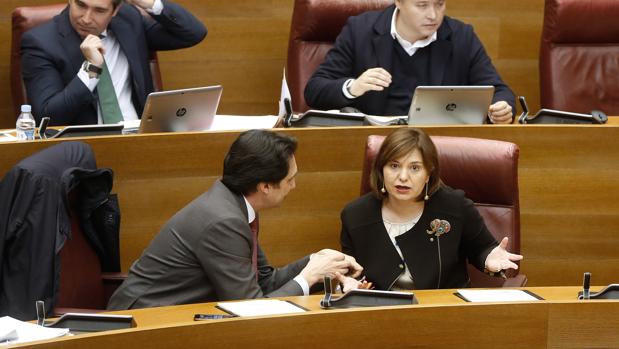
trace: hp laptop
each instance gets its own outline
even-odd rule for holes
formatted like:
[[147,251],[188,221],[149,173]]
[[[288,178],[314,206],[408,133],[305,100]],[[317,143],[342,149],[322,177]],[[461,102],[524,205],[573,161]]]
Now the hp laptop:
[[494,86],[418,86],[414,93],[408,117],[408,125],[451,124],[483,124],[487,116],[487,111],[492,101],[494,90]]
[[219,85],[213,86],[156,92],[150,93],[147,98],[144,110],[141,118],[140,127],[138,133],[173,132],[199,131],[208,130],[211,126],[217,111],[223,88]]

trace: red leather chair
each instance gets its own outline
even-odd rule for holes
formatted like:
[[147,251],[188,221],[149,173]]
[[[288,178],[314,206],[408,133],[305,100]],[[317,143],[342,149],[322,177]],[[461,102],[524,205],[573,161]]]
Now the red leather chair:
[[303,112],[309,109],[304,98],[304,89],[309,79],[323,61],[327,53],[332,47],[337,37],[346,23],[348,17],[357,15],[367,11],[383,9],[392,4],[394,0],[295,0],[289,40],[287,64],[287,80],[292,99],[294,111]]
[[593,109],[600,109],[608,115],[619,115],[619,21],[619,0],[546,0],[539,62],[541,102],[542,107],[583,113],[588,113]]
[[[58,4],[37,6],[19,7],[14,10],[12,14],[12,38],[10,64],[11,78],[11,89],[13,101],[14,115],[18,115],[20,111],[20,106],[27,103],[27,96],[21,73],[21,57],[20,48],[22,35],[27,31],[50,20],[56,15],[60,13],[67,5],[66,3]],[[150,57],[150,67],[155,91],[159,91],[163,89],[161,75],[156,52],[151,52]]]
[[71,238],[66,241],[60,252],[61,269],[57,303],[52,311],[55,316],[70,312],[87,313],[104,311],[110,298],[113,293],[128,276],[123,273],[102,272],[100,259],[84,235],[75,209],[76,205],[76,193],[72,192],[70,196]]
[[[126,277],[120,270],[118,231],[120,220],[116,197],[109,193],[113,185],[113,174],[111,170],[98,168],[91,147],[82,142],[61,142],[29,156],[11,169],[0,181],[0,280],[2,284],[0,291],[0,314],[7,314],[23,320],[30,320],[36,316],[34,304],[36,300],[44,300],[48,313],[57,315],[69,312],[89,312],[105,310],[110,296]],[[87,231],[94,235],[88,240]],[[79,210],[85,206],[93,209]]]
[[[438,150],[441,180],[450,187],[464,190],[468,198],[472,200],[483,218],[488,228],[499,242],[505,236],[509,237],[508,251],[520,254],[520,220],[518,178],[517,172],[518,166],[519,149],[516,144],[500,141],[459,137],[431,136]],[[526,284],[527,278],[517,270],[508,270],[508,280],[488,276],[469,264],[469,273],[472,287],[520,287]],[[362,195],[370,191],[369,179],[372,165],[385,137],[372,135],[368,137],[365,153],[360,191]]]

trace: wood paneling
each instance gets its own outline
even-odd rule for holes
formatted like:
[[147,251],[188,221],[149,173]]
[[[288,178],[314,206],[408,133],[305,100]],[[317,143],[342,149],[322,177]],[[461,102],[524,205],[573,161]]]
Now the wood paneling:
[[[567,285],[581,283],[583,271],[592,271],[595,284],[607,284],[617,282],[619,266],[619,200],[619,149],[615,145],[619,135],[619,124],[601,126],[538,126],[498,125],[425,128],[432,135],[465,136],[512,141],[520,146],[519,180],[521,205],[521,223],[522,268],[529,278],[529,285]],[[115,190],[119,195],[122,213],[121,238],[122,269],[126,271],[162,226],[172,215],[205,190],[221,175],[223,157],[238,132],[223,132],[105,137],[85,140],[94,147],[99,166],[112,168],[115,173]],[[344,205],[358,196],[360,177],[365,140],[369,134],[387,134],[394,128],[359,127],[355,128],[292,129],[285,131],[299,139],[297,188],[291,192],[281,207],[261,212],[261,243],[272,263],[282,265],[319,249],[339,247],[339,214]],[[24,157],[57,141],[0,144],[0,176]]]
[[293,343],[296,348],[334,347],[405,348],[491,348],[504,347],[527,348],[617,348],[619,339],[616,329],[619,324],[619,301],[575,301],[576,287],[528,288],[542,297],[544,301],[510,303],[467,303],[453,295],[454,290],[417,291],[416,295],[419,301],[417,305],[330,310],[319,309],[319,296],[291,297],[287,299],[311,311],[298,314],[202,321],[191,321],[195,313],[223,313],[212,303],[196,304],[125,311],[120,313],[133,315],[138,327],[131,329],[94,333],[60,338],[16,347],[41,348],[79,348],[106,349],[115,347],[186,348],[218,347],[241,348],[289,348]]
[[[255,115],[276,113],[282,72],[286,59],[288,36],[293,4],[292,0],[237,1],[233,2],[222,0],[177,0],[206,24],[210,32],[204,42],[193,48],[160,54],[164,88],[171,89],[216,84],[223,84],[224,90],[219,112],[223,114],[238,114]],[[489,0],[449,0],[448,5],[448,14],[474,24],[494,63],[504,79],[517,94],[527,96],[531,111],[539,109],[539,94],[537,61],[544,0],[497,1]],[[0,100],[0,128],[15,127],[9,81],[9,55],[11,39],[10,15],[13,7],[63,2],[59,0],[2,0],[0,4],[0,58]]]

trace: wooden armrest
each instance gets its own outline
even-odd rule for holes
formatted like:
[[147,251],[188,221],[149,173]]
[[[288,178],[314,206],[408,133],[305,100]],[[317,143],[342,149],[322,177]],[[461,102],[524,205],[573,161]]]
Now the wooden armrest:
[[106,303],[107,303],[113,294],[116,290],[122,283],[127,277],[127,274],[123,273],[102,273],[101,276],[103,284],[104,290],[104,295]]
[[127,278],[127,274],[118,272],[119,273],[102,273],[101,276],[104,283],[109,283],[111,284],[116,283],[119,285]]

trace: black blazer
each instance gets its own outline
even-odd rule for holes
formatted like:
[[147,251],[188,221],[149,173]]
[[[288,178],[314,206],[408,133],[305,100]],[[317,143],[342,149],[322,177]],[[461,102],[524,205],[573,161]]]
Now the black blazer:
[[[77,74],[85,58],[79,47],[82,40],[70,24],[68,7],[52,20],[25,33],[21,40],[22,72],[29,102],[33,107],[33,114],[39,122],[42,117],[49,116],[51,125],[97,124],[97,97],[82,83]],[[140,14],[134,6],[123,4],[107,28],[115,34],[122,50],[128,59],[130,74],[132,81],[132,101],[139,117],[142,113],[147,95],[153,91],[152,77],[149,65],[149,51],[168,50],[193,46],[202,40],[206,34],[206,29],[202,23],[179,5],[163,0],[164,8],[161,14],[148,19]]]
[[[385,115],[388,92],[388,88],[383,91],[371,91],[355,99],[347,99],[342,92],[342,86],[347,79],[356,78],[369,68],[381,67],[391,72],[393,48],[397,42],[390,34],[391,22],[395,6],[391,6],[381,12],[367,12],[355,17],[350,18],[323,62],[305,86],[305,98],[309,106],[318,109],[339,109],[349,106],[354,107],[367,114],[376,115]],[[515,112],[515,98],[511,90],[502,80],[493,65],[482,44],[474,32],[472,26],[446,16],[437,33],[437,40],[429,46],[431,66],[430,77],[430,85],[495,85],[493,103],[502,100],[508,102]]]
[[[463,191],[442,187],[426,202],[424,211],[417,224],[409,231],[396,238],[404,257],[403,262],[392,243],[384,226],[381,213],[382,202],[371,193],[365,195],[348,204],[341,213],[342,224],[341,239],[342,252],[354,256],[363,267],[367,280],[373,282],[377,289],[388,290],[403,271],[405,262],[411,273],[416,289],[451,288],[467,287],[470,282],[467,271],[467,260],[483,272],[486,257],[498,244],[487,228],[482,218],[470,199],[465,198]],[[438,238],[427,233],[430,228],[430,222],[436,218],[448,221],[451,225],[451,230]]]

